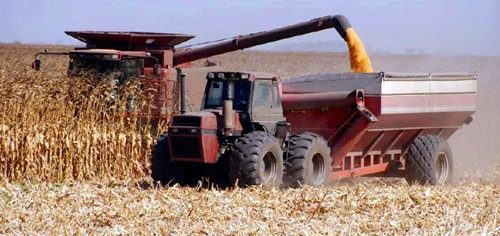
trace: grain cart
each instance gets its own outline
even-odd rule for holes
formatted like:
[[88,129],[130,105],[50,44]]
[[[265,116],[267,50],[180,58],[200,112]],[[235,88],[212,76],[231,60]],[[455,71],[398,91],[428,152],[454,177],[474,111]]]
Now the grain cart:
[[449,73],[409,74],[377,72],[379,73],[355,73],[314,75],[291,79],[283,83],[281,95],[284,115],[291,124],[293,134],[289,148],[288,165],[293,168],[286,175],[296,176],[293,167],[301,165],[302,155],[295,155],[306,151],[303,146],[296,147],[293,143],[296,139],[305,142],[310,132],[315,134],[331,148],[332,168],[331,179],[340,179],[357,176],[381,174],[383,176],[404,176],[410,182],[442,184],[451,180],[453,172],[453,160],[451,151],[446,141],[453,133],[465,123],[469,123],[475,110],[476,88],[476,75],[471,73],[455,74]]
[[[164,184],[194,185],[207,178],[213,183],[242,186],[261,185],[267,188],[283,186],[296,187],[303,185],[319,186],[337,180],[358,176],[395,176],[404,177],[411,183],[443,184],[451,180],[453,172],[453,160],[451,151],[446,141],[462,125],[471,121],[471,116],[475,110],[476,88],[476,74],[407,74],[372,72],[368,57],[362,48],[356,45],[359,39],[353,40],[353,30],[343,17],[336,29],[348,44],[351,58],[351,69],[362,73],[321,74],[294,78],[283,82],[276,76],[270,73],[222,71],[208,73],[202,105],[200,112],[186,112],[174,116],[166,132],[159,139],[152,153],[152,178]],[[263,39],[269,35],[262,34]]]
[[190,67],[190,62],[212,56],[243,49],[271,42],[332,28],[336,28],[342,34],[341,26],[346,23],[342,16],[327,16],[273,30],[236,37],[213,44],[196,48],[176,48],[174,47],[195,37],[193,35],[183,34],[140,32],[68,31],[66,34],[87,44],[84,48],[76,48],[69,52],[51,52],[45,51],[36,54],[32,67],[36,70],[40,70],[41,64],[40,57],[44,55],[58,55],[69,56],[68,74],[72,76],[81,74],[86,71],[96,72],[99,76],[104,74],[113,76],[115,83],[121,83],[129,79],[140,79],[144,97],[148,98],[151,106],[139,108],[133,99],[128,99],[130,104],[127,105],[129,114],[133,114],[143,117],[168,120],[171,116],[177,112],[179,107],[187,107],[185,105],[179,106],[179,102],[185,103],[185,100],[179,100],[180,90],[178,84],[185,77],[180,68]]

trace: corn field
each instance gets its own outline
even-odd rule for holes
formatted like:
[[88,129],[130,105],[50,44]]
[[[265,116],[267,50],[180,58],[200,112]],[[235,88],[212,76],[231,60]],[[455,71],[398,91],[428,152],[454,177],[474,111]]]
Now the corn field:
[[[110,177],[121,178],[147,175],[150,149],[154,137],[149,132],[150,123],[126,115],[126,98],[113,98],[110,92],[112,82],[107,79],[96,79],[90,76],[69,79],[65,76],[66,58],[44,60],[43,70],[38,72],[29,68],[31,56],[36,51],[25,48],[13,48],[26,54],[19,56],[19,52],[9,52],[8,48],[2,47],[0,57],[1,64],[0,71],[0,105],[1,109],[0,114],[0,175],[8,179],[15,180],[25,179],[41,181],[55,181],[67,179],[81,180]],[[125,92],[137,89],[137,85],[131,82],[122,85],[119,89]],[[16,54],[15,61],[9,58]]]

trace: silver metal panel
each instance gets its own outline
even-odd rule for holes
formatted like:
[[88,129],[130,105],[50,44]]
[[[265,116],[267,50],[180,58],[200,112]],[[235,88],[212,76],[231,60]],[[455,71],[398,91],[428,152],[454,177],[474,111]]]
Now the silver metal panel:
[[418,113],[439,112],[455,112],[470,111],[472,112],[476,110],[474,105],[469,105],[467,106],[451,106],[441,107],[433,106],[411,107],[382,107],[382,113],[385,114],[390,114],[411,113]]
[[431,80],[423,80],[413,81],[415,80],[382,81],[382,89],[381,94],[385,95],[398,94],[425,94],[448,93],[475,93],[477,90],[477,81],[474,79],[470,80],[441,80],[437,81]]
[[283,93],[318,93],[342,91],[352,91],[356,89],[364,89],[366,95],[417,94],[463,93],[476,93],[477,89],[477,75],[474,73],[392,73],[379,72],[375,73],[353,73],[323,74],[309,75],[290,79],[283,82]]
[[407,73],[387,72],[381,72],[383,75],[383,80],[466,80],[477,79],[477,74],[473,73]]
[[365,89],[365,93],[380,94],[381,77],[381,73],[342,73],[338,74],[323,74],[309,75],[290,79],[283,82],[283,93],[318,93],[344,91],[350,92],[358,89]]

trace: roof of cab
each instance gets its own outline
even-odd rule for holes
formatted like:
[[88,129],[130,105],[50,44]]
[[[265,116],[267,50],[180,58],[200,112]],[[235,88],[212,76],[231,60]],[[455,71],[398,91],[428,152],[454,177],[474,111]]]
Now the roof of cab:
[[159,49],[159,50],[166,49],[172,49],[174,46],[189,40],[195,37],[194,35],[171,33],[141,32],[131,32],[109,31],[65,31],[66,34],[87,44],[87,48],[107,48],[123,50],[137,50],[152,49],[150,50]]
[[265,72],[244,71],[213,71],[209,73],[215,73],[213,74],[220,73],[237,73],[248,74],[256,78],[263,79],[273,79],[279,77],[274,74]]

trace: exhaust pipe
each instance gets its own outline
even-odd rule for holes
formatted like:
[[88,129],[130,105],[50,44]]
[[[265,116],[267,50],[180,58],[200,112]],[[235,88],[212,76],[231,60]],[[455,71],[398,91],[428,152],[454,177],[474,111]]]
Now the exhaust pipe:
[[178,80],[180,83],[181,88],[180,95],[180,113],[183,114],[187,112],[187,106],[186,99],[187,93],[186,78],[186,74],[184,74],[180,68],[176,68],[178,79]]
[[228,99],[224,100],[223,107],[223,119],[224,125],[223,123],[224,135],[228,136],[232,135],[232,132],[234,128],[234,120],[233,99],[233,86],[232,79],[228,79],[230,80],[227,80],[227,98]]

